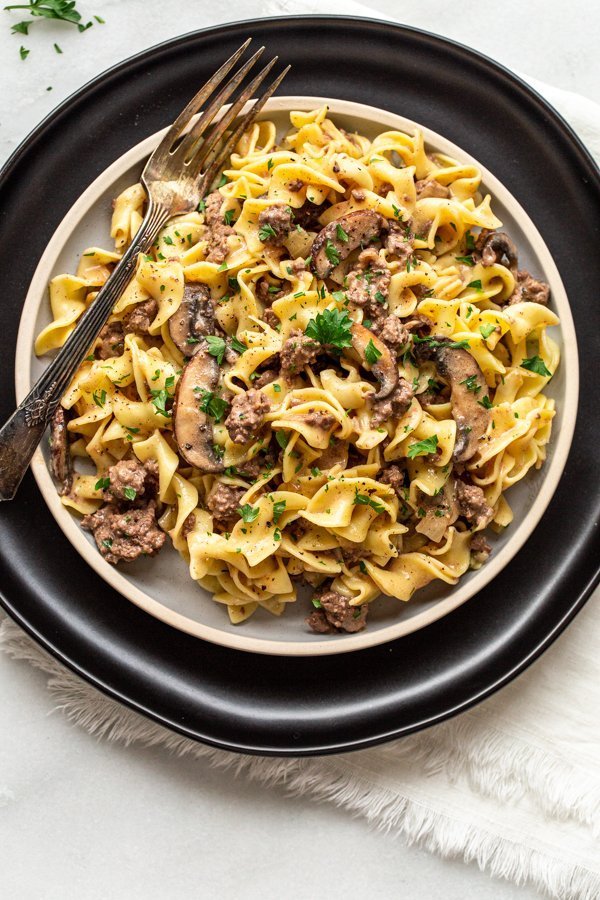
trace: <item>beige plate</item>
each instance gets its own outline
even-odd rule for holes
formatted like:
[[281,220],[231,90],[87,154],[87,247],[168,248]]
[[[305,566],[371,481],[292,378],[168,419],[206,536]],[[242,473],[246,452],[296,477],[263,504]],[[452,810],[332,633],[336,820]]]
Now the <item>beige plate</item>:
[[[543,240],[524,210],[491,173],[453,144],[424,127],[427,147],[479,167],[482,173],[484,189],[492,195],[492,207],[519,248],[523,266],[550,283],[553,307],[562,321],[554,336],[561,348],[562,361],[546,392],[556,400],[557,410],[547,462],[539,472],[532,472],[510,490],[509,499],[515,514],[514,522],[494,543],[494,552],[488,564],[478,571],[466,574],[455,588],[434,581],[406,604],[388,597],[375,602],[367,630],[354,635],[317,636],[308,632],[303,619],[312,608],[305,598],[288,606],[279,619],[260,609],[248,622],[232,627],[225,609],[190,579],[185,561],[169,546],[158,557],[115,568],[106,563],[96,549],[93,539],[79,527],[78,520],[61,503],[47,467],[47,446],[39,447],[32,462],[32,471],[50,511],[75,549],[110,586],[153,616],[178,629],[217,644],[246,651],[280,655],[323,655],[353,651],[389,641],[429,625],[474,596],[504,568],[525,542],[538,523],[556,488],[567,458],[575,424],[578,393],[578,370],[575,332],[566,294],[556,267]],[[139,178],[140,167],[163,135],[163,131],[139,143],[103,172],[73,205],[57,229],[39,263],[26,298],[18,334],[15,377],[17,398],[20,403],[47,363],[34,357],[32,350],[35,336],[50,320],[47,286],[49,279],[63,271],[74,271],[79,254],[90,245],[108,246],[112,198]],[[289,126],[289,110],[309,110],[327,103],[336,122],[347,129],[373,136],[380,131],[394,129],[412,132],[416,123],[393,114],[356,103],[312,97],[277,97],[269,101],[264,114],[275,121],[281,133]]]

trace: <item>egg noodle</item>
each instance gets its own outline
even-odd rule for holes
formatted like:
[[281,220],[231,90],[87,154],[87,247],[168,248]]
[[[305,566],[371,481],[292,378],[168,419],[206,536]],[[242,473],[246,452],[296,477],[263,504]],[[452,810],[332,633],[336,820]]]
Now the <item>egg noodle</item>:
[[[555,404],[542,391],[559,364],[559,350],[546,331],[559,320],[544,302],[544,285],[518,269],[487,196],[480,195],[480,170],[426,149],[421,132],[387,131],[372,139],[337,128],[323,109],[290,113],[292,128],[278,144],[274,122],[255,122],[241,138],[214,194],[198,210],[169,220],[149,254],[140,256],[136,274],[116,305],[104,333],[117,335],[113,353],[92,348],[62,399],[73,471],[61,494],[62,503],[92,522],[102,507],[119,512],[122,532],[97,542],[104,556],[127,538],[121,518],[144,502],[139,489],[111,496],[111,472],[123,459],[153,466],[157,523],[189,565],[190,576],[226,607],[232,623],[240,623],[261,607],[278,616],[295,600],[302,579],[313,587],[312,623],[316,631],[354,631],[364,626],[367,606],[381,594],[405,601],[435,578],[451,585],[490,554],[484,540],[472,546],[485,526],[500,531],[513,520],[505,491],[545,461]],[[147,194],[138,183],[115,199],[111,230],[115,250],[92,247],[82,253],[76,275],[61,274],[50,281],[51,322],[38,336],[34,350],[41,356],[62,346],[133,238],[143,218]],[[189,290],[202,285],[213,327],[192,325],[182,349],[172,329]],[[198,361],[218,378],[193,385],[198,409],[177,409],[179,384]],[[192,464],[177,428],[210,439],[207,467]],[[131,313],[143,304],[153,312],[147,327],[136,330]],[[214,223],[215,207],[223,222],[220,257]],[[220,511],[216,497],[234,499],[234,510]],[[243,423],[246,407],[256,413],[249,433]]]

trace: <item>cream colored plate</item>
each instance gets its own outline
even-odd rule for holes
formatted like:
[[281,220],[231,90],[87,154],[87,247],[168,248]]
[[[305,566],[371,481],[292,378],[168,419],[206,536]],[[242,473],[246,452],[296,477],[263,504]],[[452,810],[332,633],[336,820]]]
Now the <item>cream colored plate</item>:
[[[565,291],[549,250],[524,210],[495,177],[461,149],[430,130],[422,128],[428,147],[477,166],[482,172],[484,190],[491,193],[493,209],[519,248],[522,265],[551,284],[553,308],[561,318],[561,329],[552,329],[563,353],[560,367],[545,392],[556,400],[557,410],[547,462],[539,472],[531,472],[507,494],[515,515],[513,524],[495,540],[492,558],[481,570],[467,573],[455,588],[438,581],[428,586],[406,604],[388,597],[374,603],[367,630],[353,635],[313,636],[303,622],[312,608],[306,598],[289,605],[279,619],[260,609],[250,620],[238,626],[230,625],[226,610],[189,578],[188,567],[176,551],[166,545],[158,557],[115,568],[104,561],[90,536],[80,528],[76,517],[63,508],[48,470],[46,441],[37,451],[32,462],[32,471],[49,509],[74,548],[109,585],[150,614],[180,630],[221,645],[246,651],[282,655],[323,655],[347,652],[393,640],[432,623],[474,596],[502,570],[522,546],[537,525],[556,488],[565,465],[575,425],[578,394],[578,363],[574,327]],[[21,401],[48,362],[33,357],[34,336],[50,321],[47,283],[57,273],[75,271],[79,254],[90,245],[110,247],[109,230],[112,199],[128,185],[138,180],[142,165],[165,132],[159,132],[135,146],[101,174],[70,209],[53,236],[38,265],[25,302],[18,335],[15,372],[17,399]],[[309,97],[278,97],[270,100],[262,116],[273,119],[282,132],[290,126],[288,114],[291,109],[309,110],[327,103],[336,122],[350,131],[356,130],[371,137],[382,130],[395,129],[412,132],[415,122],[372,107],[340,100]]]

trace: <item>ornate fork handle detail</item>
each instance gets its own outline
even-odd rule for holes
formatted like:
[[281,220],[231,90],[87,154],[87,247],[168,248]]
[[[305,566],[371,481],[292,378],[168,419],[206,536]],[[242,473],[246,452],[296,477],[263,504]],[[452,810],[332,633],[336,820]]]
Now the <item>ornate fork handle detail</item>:
[[63,394],[89,349],[98,336],[116,302],[135,273],[138,254],[149,250],[156,236],[171,214],[169,208],[155,203],[150,200],[145,218],[132,242],[115,269],[50,365],[10,418],[0,430],[0,500],[8,500],[13,498],[42,436]]
[[[159,231],[171,217],[193,211],[214,182],[222,164],[286,75],[289,66],[284,69],[254,101],[248,111],[237,120],[244,106],[262,84],[277,60],[276,56],[243,88],[244,79],[264,51],[263,46],[247,60],[228,81],[223,81],[241,59],[251,40],[247,39],[192,98],[168,130],[146,163],[141,178],[149,198],[146,215],[132,242],[113,272],[52,362],[8,421],[0,429],[0,501],[13,498],[45,430],[65,390],[105,324],[115,304],[134,275],[139,252],[148,252]],[[225,105],[237,94],[226,110]]]

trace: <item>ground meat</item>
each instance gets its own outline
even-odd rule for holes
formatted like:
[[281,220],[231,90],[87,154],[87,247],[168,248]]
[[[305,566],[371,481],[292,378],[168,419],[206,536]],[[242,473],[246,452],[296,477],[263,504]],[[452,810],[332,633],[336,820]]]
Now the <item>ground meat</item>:
[[486,526],[492,520],[494,513],[493,508],[487,504],[483,490],[479,486],[467,484],[459,479],[456,483],[455,494],[458,505],[459,515],[463,516],[467,521],[478,529]]
[[292,381],[295,376],[300,373],[305,366],[314,362],[321,351],[321,345],[311,338],[306,336],[301,330],[293,330],[288,338],[284,343],[280,354],[281,368],[282,373],[288,381]]
[[316,609],[305,619],[306,623],[313,632],[319,634],[330,634],[336,631],[326,618],[325,613],[323,609]]
[[344,562],[348,567],[352,567],[356,565],[370,553],[360,546],[355,547],[341,547],[341,555]]
[[306,263],[304,259],[299,257],[290,263],[289,267],[290,274],[298,275],[306,271]]
[[366,192],[362,189],[352,189],[351,194],[352,198],[356,200],[357,202],[361,202],[365,200],[366,196]]
[[393,464],[388,466],[379,474],[378,479],[379,483],[391,485],[398,497],[403,497],[404,473],[397,465]]
[[52,418],[50,426],[50,438],[51,470],[54,477],[61,483],[60,495],[66,494],[71,490],[73,476],[72,469],[72,460],[69,447],[67,424],[67,420],[64,408],[59,404]]
[[413,241],[414,237],[410,231],[410,227],[396,222],[390,221],[388,230],[384,240],[384,245],[385,249],[396,257],[401,263],[405,265],[413,253],[414,247]]
[[294,210],[294,219],[295,223],[305,230],[310,231],[317,231],[321,229],[319,218],[328,206],[326,203],[316,204],[307,199],[304,204],[299,208]]
[[157,301],[153,299],[149,299],[134,306],[123,319],[123,327],[124,333],[148,334],[150,326],[156,316],[158,309],[158,305]]
[[547,283],[539,281],[534,278],[526,270],[519,270],[517,273],[516,284],[513,292],[508,300],[508,304],[512,304],[520,302],[535,302],[543,305],[547,305],[549,300],[550,289]]
[[225,528],[232,526],[239,518],[239,514],[237,510],[240,504],[241,498],[245,491],[244,488],[219,483],[216,489],[207,499],[207,506],[212,515],[216,523]]
[[109,478],[109,485],[103,490],[103,496],[106,502],[127,505],[134,503],[138,506],[149,498],[156,495],[158,484],[158,466],[155,460],[148,460],[143,464],[135,459],[121,460],[107,470],[105,477]]
[[124,347],[123,340],[123,324],[119,321],[113,321],[106,324],[102,329],[97,340],[98,342],[95,349],[95,355],[97,359],[104,360],[122,355]]
[[254,388],[260,389],[267,385],[267,384],[271,383],[279,377],[279,372],[276,370],[268,369],[260,374],[259,378],[254,381],[253,384]]
[[322,614],[316,617],[313,612],[306,621],[309,626],[319,633],[326,633],[323,620],[330,626],[328,630],[332,629],[337,632],[347,632],[351,633],[360,631],[365,627],[367,618],[367,605],[357,606],[350,606],[349,599],[343,595],[333,590],[327,590],[318,594],[318,600],[321,605],[315,612]]
[[358,266],[349,272],[347,278],[347,298],[357,306],[363,307],[372,319],[376,319],[382,315],[382,306],[386,305],[391,277],[390,270],[380,256],[375,248],[368,248],[359,254]]
[[300,179],[295,179],[287,184],[289,191],[295,193],[299,192],[304,186],[304,182]]
[[303,420],[309,425],[327,431],[331,429],[335,423],[335,418],[333,415],[322,410],[312,410],[303,416]]
[[286,291],[281,289],[280,285],[271,283],[267,278],[261,277],[256,281],[256,296],[261,302],[267,306],[270,306],[275,300],[284,295]]
[[418,200],[429,198],[447,198],[450,196],[450,192],[448,188],[440,183],[434,178],[428,178],[426,179],[418,180],[415,185],[416,192]]
[[473,537],[470,545],[471,561],[471,567],[478,568],[486,562],[492,551],[492,547],[481,533],[476,533]]
[[206,236],[208,240],[206,261],[222,264],[228,253],[228,238],[235,233],[233,227],[227,225],[221,211],[223,203],[223,198],[219,191],[214,191],[205,198],[205,221],[207,228]]
[[384,181],[377,190],[378,195],[384,197],[391,191],[393,190],[393,186],[389,181]]
[[183,523],[181,529],[181,535],[185,540],[193,530],[195,526],[196,522],[196,518],[194,513],[190,513],[186,518]]
[[386,398],[379,400],[373,402],[373,412],[371,420],[372,427],[377,427],[390,419],[398,419],[406,413],[412,401],[414,394],[411,386],[406,379],[400,377],[397,385],[393,392]]
[[280,319],[272,309],[268,308],[264,310],[262,317],[264,322],[270,327],[275,330],[276,330],[280,327],[281,323]]
[[374,323],[372,329],[380,338],[385,343],[393,350],[396,350],[409,342],[410,336],[409,330],[408,330],[397,315],[390,315]]
[[225,425],[232,441],[237,444],[244,444],[257,434],[264,420],[265,414],[270,410],[270,404],[264,393],[260,390],[252,388],[241,394],[236,395],[232,401],[230,413],[225,421]]
[[269,235],[263,242],[264,243],[275,245],[281,245],[290,232],[292,227],[292,213],[290,207],[280,204],[276,204],[268,207],[261,211],[258,218],[259,229],[266,229]]
[[147,505],[134,509],[123,510],[112,504],[104,506],[92,514],[84,517],[81,523],[82,527],[92,532],[102,556],[110,563],[115,565],[120,561],[132,561],[141,556],[155,556],[163,546],[167,535],[159,528],[156,521],[156,504],[151,500]]

